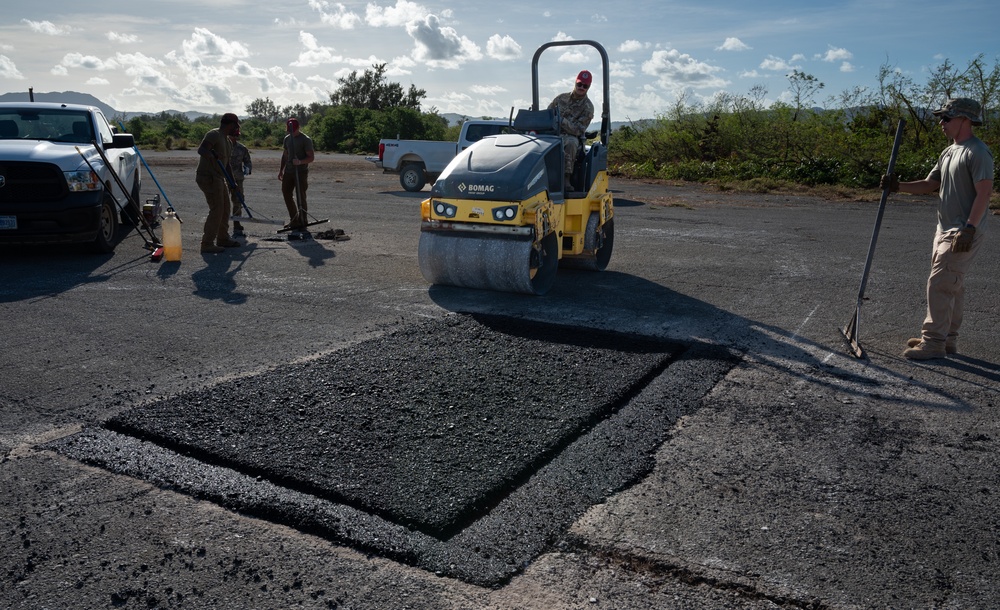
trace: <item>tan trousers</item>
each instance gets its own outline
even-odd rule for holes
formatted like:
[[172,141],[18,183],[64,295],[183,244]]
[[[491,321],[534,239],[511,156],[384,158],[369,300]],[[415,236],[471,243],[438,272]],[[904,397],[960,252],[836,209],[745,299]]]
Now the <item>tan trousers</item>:
[[196,178],[196,182],[205,195],[209,210],[203,230],[202,245],[212,245],[218,242],[224,242],[230,240],[229,230],[230,204],[228,200],[228,189],[225,179],[221,176],[198,174]]
[[957,339],[964,315],[964,277],[974,259],[983,239],[983,234],[976,234],[969,252],[955,253],[950,250],[957,230],[944,232],[938,231],[934,240],[930,275],[927,284],[927,313],[922,328],[922,340],[930,345],[943,346],[947,338]]

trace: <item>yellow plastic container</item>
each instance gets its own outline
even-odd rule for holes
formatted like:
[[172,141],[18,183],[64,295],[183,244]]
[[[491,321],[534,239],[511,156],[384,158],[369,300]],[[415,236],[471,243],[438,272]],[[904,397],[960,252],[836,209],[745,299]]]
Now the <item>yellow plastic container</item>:
[[180,261],[182,253],[181,232],[180,222],[173,211],[167,211],[166,216],[162,224],[164,255],[165,261]]

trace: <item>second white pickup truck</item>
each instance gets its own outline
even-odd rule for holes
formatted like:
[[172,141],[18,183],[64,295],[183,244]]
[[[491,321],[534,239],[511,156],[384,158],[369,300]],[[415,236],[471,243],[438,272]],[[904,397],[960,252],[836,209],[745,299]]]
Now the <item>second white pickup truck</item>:
[[509,132],[509,120],[468,120],[464,122],[457,142],[417,140],[382,139],[379,144],[379,153],[377,157],[366,157],[386,173],[398,173],[400,177],[400,184],[407,191],[414,192],[422,190],[426,184],[433,183],[448,164],[458,153],[484,137]]

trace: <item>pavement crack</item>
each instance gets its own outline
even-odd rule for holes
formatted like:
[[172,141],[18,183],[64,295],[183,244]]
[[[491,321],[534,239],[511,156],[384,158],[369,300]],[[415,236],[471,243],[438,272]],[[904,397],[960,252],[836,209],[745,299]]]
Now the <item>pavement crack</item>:
[[743,580],[729,579],[676,562],[591,544],[577,536],[570,535],[560,550],[586,553],[597,559],[630,574],[647,577],[653,580],[672,580],[694,587],[706,587],[732,594],[751,601],[766,601],[783,608],[806,610],[833,610],[831,606],[818,599],[807,599],[764,590],[752,583],[759,575],[745,574]]

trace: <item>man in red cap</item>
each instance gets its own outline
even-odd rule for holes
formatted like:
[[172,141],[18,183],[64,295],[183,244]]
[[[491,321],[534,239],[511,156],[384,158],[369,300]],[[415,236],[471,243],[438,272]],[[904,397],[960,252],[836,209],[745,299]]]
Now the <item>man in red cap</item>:
[[583,70],[577,75],[573,91],[559,95],[550,103],[549,108],[558,108],[561,121],[560,129],[564,145],[565,156],[564,158],[567,190],[570,190],[570,184],[576,158],[583,138],[594,117],[594,107],[587,94],[593,80],[591,72],[587,70]]
[[237,116],[232,113],[226,113],[221,118],[220,127],[207,132],[198,149],[200,158],[196,173],[196,182],[205,195],[209,210],[204,227],[201,245],[201,253],[218,253],[229,247],[240,247],[240,243],[232,239],[229,233],[229,220],[230,214],[229,191],[223,168],[229,164],[232,151],[232,146],[228,136],[238,131],[240,123]]
[[[311,138],[300,131],[299,120],[293,117],[288,119],[286,123],[286,135],[283,142],[283,151],[278,176],[282,184],[282,192],[291,220],[284,227],[291,229],[305,229],[308,223],[307,214],[306,192],[308,185],[308,165],[314,161],[314,147]],[[294,193],[299,201],[293,197]]]

